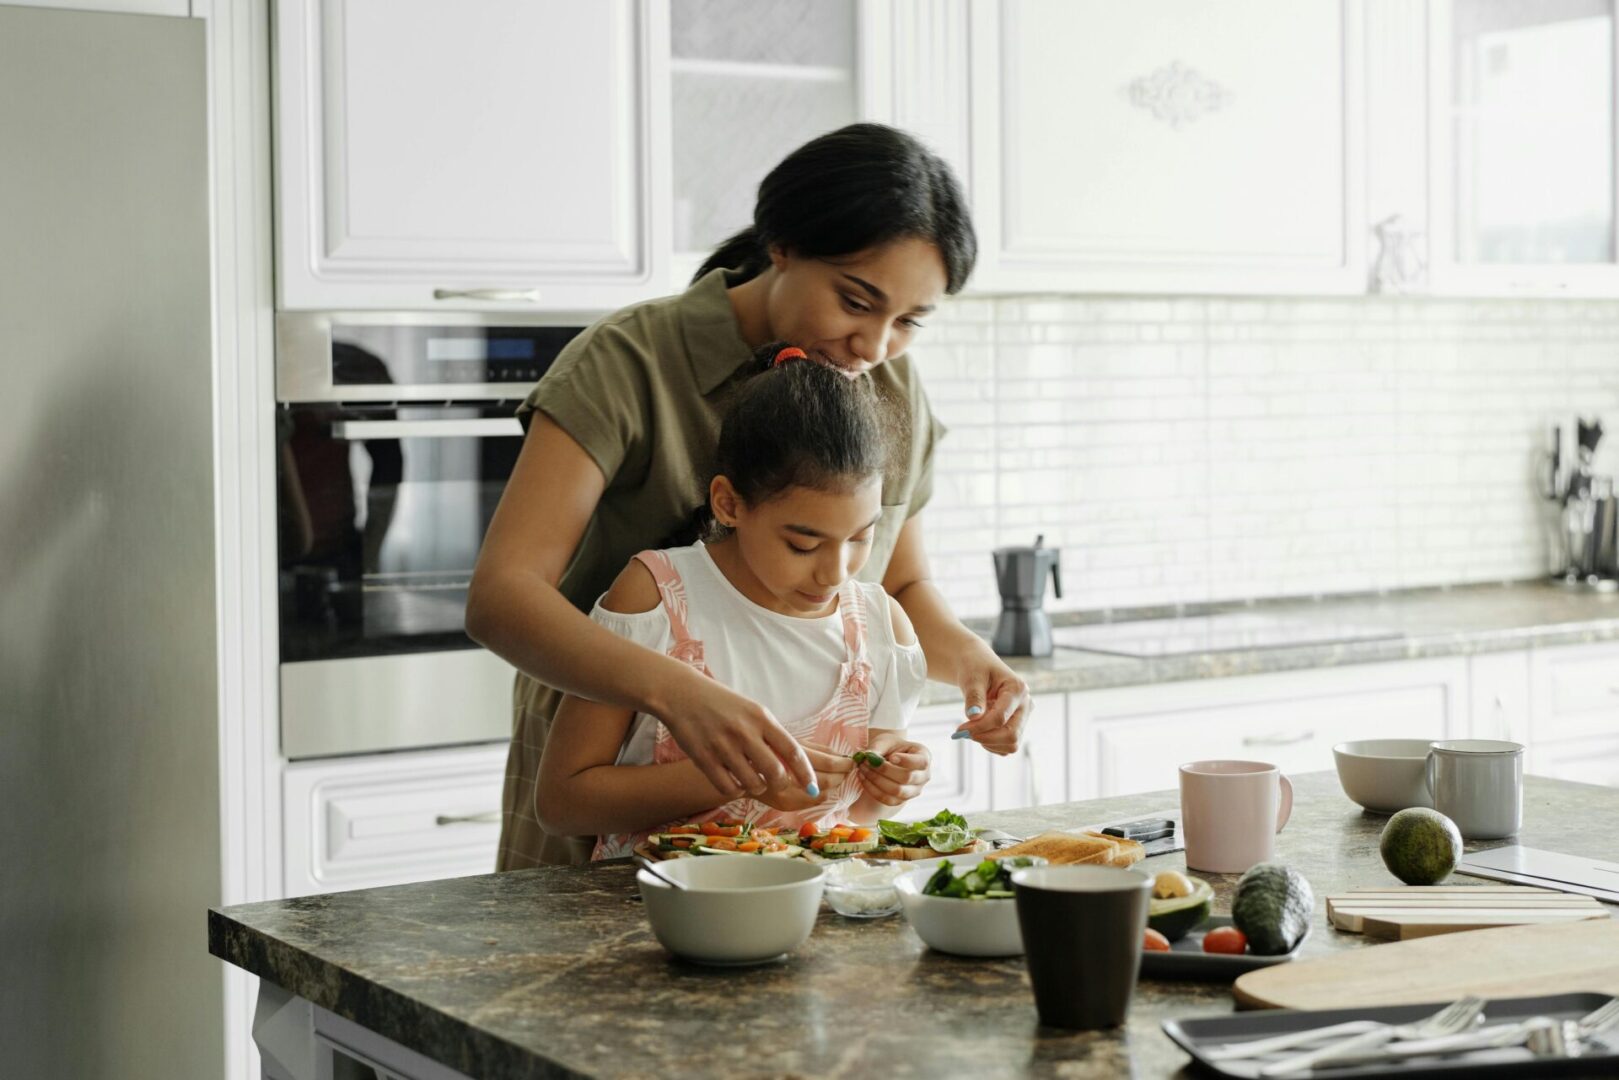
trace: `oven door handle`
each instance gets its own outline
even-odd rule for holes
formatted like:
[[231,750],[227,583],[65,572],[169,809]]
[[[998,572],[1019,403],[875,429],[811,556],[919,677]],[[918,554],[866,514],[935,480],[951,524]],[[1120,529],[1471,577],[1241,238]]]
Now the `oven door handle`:
[[333,422],[331,430],[334,438],[347,440],[508,436],[523,436],[523,427],[516,417],[502,418],[487,418],[440,420],[343,420]]

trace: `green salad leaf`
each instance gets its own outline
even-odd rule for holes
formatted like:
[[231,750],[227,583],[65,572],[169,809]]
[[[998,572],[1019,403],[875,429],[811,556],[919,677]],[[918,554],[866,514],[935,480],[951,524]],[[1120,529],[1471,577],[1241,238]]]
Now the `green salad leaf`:
[[972,900],[1009,899],[1015,896],[1010,876],[1014,870],[1034,865],[1036,861],[1026,856],[1014,856],[997,860],[985,859],[976,867],[957,876],[950,861],[944,860],[922,888],[923,895]]
[[882,837],[888,844],[913,847],[925,845],[938,852],[951,852],[963,847],[975,837],[978,831],[970,827],[965,817],[945,809],[926,821],[913,823],[885,820],[879,820],[878,825]]

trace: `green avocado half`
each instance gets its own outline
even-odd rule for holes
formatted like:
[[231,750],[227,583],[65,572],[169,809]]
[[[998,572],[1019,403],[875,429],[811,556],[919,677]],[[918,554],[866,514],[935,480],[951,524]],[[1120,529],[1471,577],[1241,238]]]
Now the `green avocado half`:
[[1214,893],[1212,887],[1206,882],[1192,877],[1193,890],[1190,895],[1181,897],[1155,898],[1150,901],[1148,926],[1160,932],[1171,942],[1177,941],[1206,921],[1210,917]]

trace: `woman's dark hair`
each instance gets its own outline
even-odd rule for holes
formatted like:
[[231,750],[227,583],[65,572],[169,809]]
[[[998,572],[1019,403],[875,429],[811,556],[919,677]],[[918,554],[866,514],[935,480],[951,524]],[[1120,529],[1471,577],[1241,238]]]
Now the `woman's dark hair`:
[[908,133],[881,124],[859,123],[824,134],[793,151],[765,176],[759,187],[753,225],[722,243],[698,269],[694,281],[716,268],[740,269],[748,280],[769,266],[769,250],[775,245],[802,257],[817,258],[849,255],[894,240],[914,237],[934,243],[942,254],[947,274],[946,292],[953,295],[965,285],[976,259],[977,243],[962,191],[949,166]]
[[[747,505],[757,506],[797,486],[835,492],[884,474],[900,424],[895,423],[898,411],[867,378],[850,379],[831,366],[806,359],[791,359],[775,364],[776,356],[787,346],[779,342],[760,349],[754,358],[761,371],[744,382],[722,423],[715,462],[715,475],[724,475]],[[698,531],[712,540],[723,534],[706,503],[697,512]]]

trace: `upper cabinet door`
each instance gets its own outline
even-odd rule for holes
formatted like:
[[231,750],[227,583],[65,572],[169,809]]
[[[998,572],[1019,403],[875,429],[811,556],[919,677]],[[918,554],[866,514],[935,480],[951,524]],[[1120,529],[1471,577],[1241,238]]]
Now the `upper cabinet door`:
[[607,309],[661,292],[667,278],[667,242],[658,242],[667,195],[666,95],[667,10],[659,0],[479,0],[280,0],[276,7],[279,293],[283,308],[471,308],[582,311]]
[[1351,293],[1366,287],[1362,133],[1363,117],[1361,15],[1359,0],[1157,0],[1148,4],[1110,0],[991,0],[972,9],[973,190],[983,252],[976,287],[994,291]]
[[1484,295],[1619,295],[1619,244],[1616,239],[1615,0],[1538,0],[1534,3],[1504,3],[1499,0],[1431,0],[1429,33],[1430,79],[1431,279],[1436,293]]

